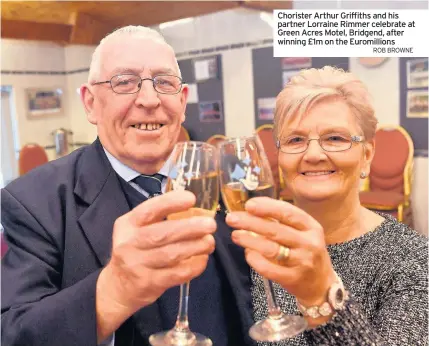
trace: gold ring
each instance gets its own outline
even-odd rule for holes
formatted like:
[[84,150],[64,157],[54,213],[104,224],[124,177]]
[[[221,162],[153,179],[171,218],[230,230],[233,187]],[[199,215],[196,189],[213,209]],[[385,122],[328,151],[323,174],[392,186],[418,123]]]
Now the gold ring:
[[276,260],[281,263],[284,263],[288,258],[290,254],[290,249],[287,247],[280,245],[279,244],[279,248],[277,253]]

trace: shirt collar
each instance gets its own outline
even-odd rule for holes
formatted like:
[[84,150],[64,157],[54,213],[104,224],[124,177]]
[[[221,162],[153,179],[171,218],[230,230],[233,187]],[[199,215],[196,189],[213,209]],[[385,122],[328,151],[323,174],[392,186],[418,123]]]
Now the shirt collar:
[[[110,153],[103,147],[105,153],[108,159],[116,173],[122,178],[126,181],[129,182],[142,174],[136,171],[124,164],[115,157]],[[158,173],[166,177],[168,176],[171,162],[169,157]]]

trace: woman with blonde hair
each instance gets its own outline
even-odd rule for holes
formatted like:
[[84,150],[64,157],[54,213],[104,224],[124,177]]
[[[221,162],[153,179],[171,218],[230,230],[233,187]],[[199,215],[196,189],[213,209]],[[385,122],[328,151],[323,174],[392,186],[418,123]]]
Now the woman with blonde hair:
[[245,212],[234,212],[227,215],[227,223],[238,231],[232,233],[233,241],[246,249],[246,260],[252,268],[252,296],[255,320],[261,320],[268,314],[261,276],[274,280],[279,303],[285,314],[302,313],[310,326],[307,331],[292,339],[277,342],[276,345],[385,345],[412,346],[428,344],[427,239],[389,215],[379,214],[362,207],[359,200],[360,180],[368,176],[375,149],[374,137],[377,123],[367,89],[353,74],[328,66],[321,69],[303,70],[288,83],[278,96],[274,121],[279,163],[287,185],[294,197],[294,206],[285,202],[262,197],[248,200]]

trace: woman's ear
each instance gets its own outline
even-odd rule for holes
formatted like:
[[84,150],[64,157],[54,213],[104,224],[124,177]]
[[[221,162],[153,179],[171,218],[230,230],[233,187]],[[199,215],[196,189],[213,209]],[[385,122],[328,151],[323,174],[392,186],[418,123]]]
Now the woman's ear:
[[95,115],[93,111],[94,103],[94,96],[91,90],[87,84],[83,84],[80,88],[80,96],[86,112],[88,121],[92,124],[96,125],[97,124],[97,120]]
[[371,163],[373,159],[375,152],[375,141],[373,138],[372,140],[365,142],[363,146],[364,150],[364,158],[363,170],[367,175],[368,176],[370,171]]

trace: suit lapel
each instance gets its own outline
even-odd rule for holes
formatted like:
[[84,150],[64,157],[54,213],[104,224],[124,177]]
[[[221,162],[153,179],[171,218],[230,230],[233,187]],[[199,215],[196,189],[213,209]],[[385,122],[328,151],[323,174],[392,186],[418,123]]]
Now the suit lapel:
[[[98,139],[82,155],[78,169],[77,180],[74,191],[76,195],[89,205],[79,218],[78,221],[88,241],[100,263],[100,266],[105,266],[111,257],[113,225],[116,219],[126,213],[130,210],[129,206],[117,176],[106,156],[103,148]],[[156,303],[142,309],[135,314],[133,318],[143,338],[147,340],[148,336],[162,329],[159,309]],[[134,332],[133,325],[129,319],[121,328],[118,332],[118,337],[120,336],[123,341],[130,341]]]
[[106,265],[110,257],[112,244],[113,223],[120,216],[129,211],[129,207],[126,200],[115,172],[111,166],[98,139],[83,154],[78,166],[77,179],[74,192],[78,196],[89,205],[79,218],[78,222],[82,228],[84,233],[102,266]]

